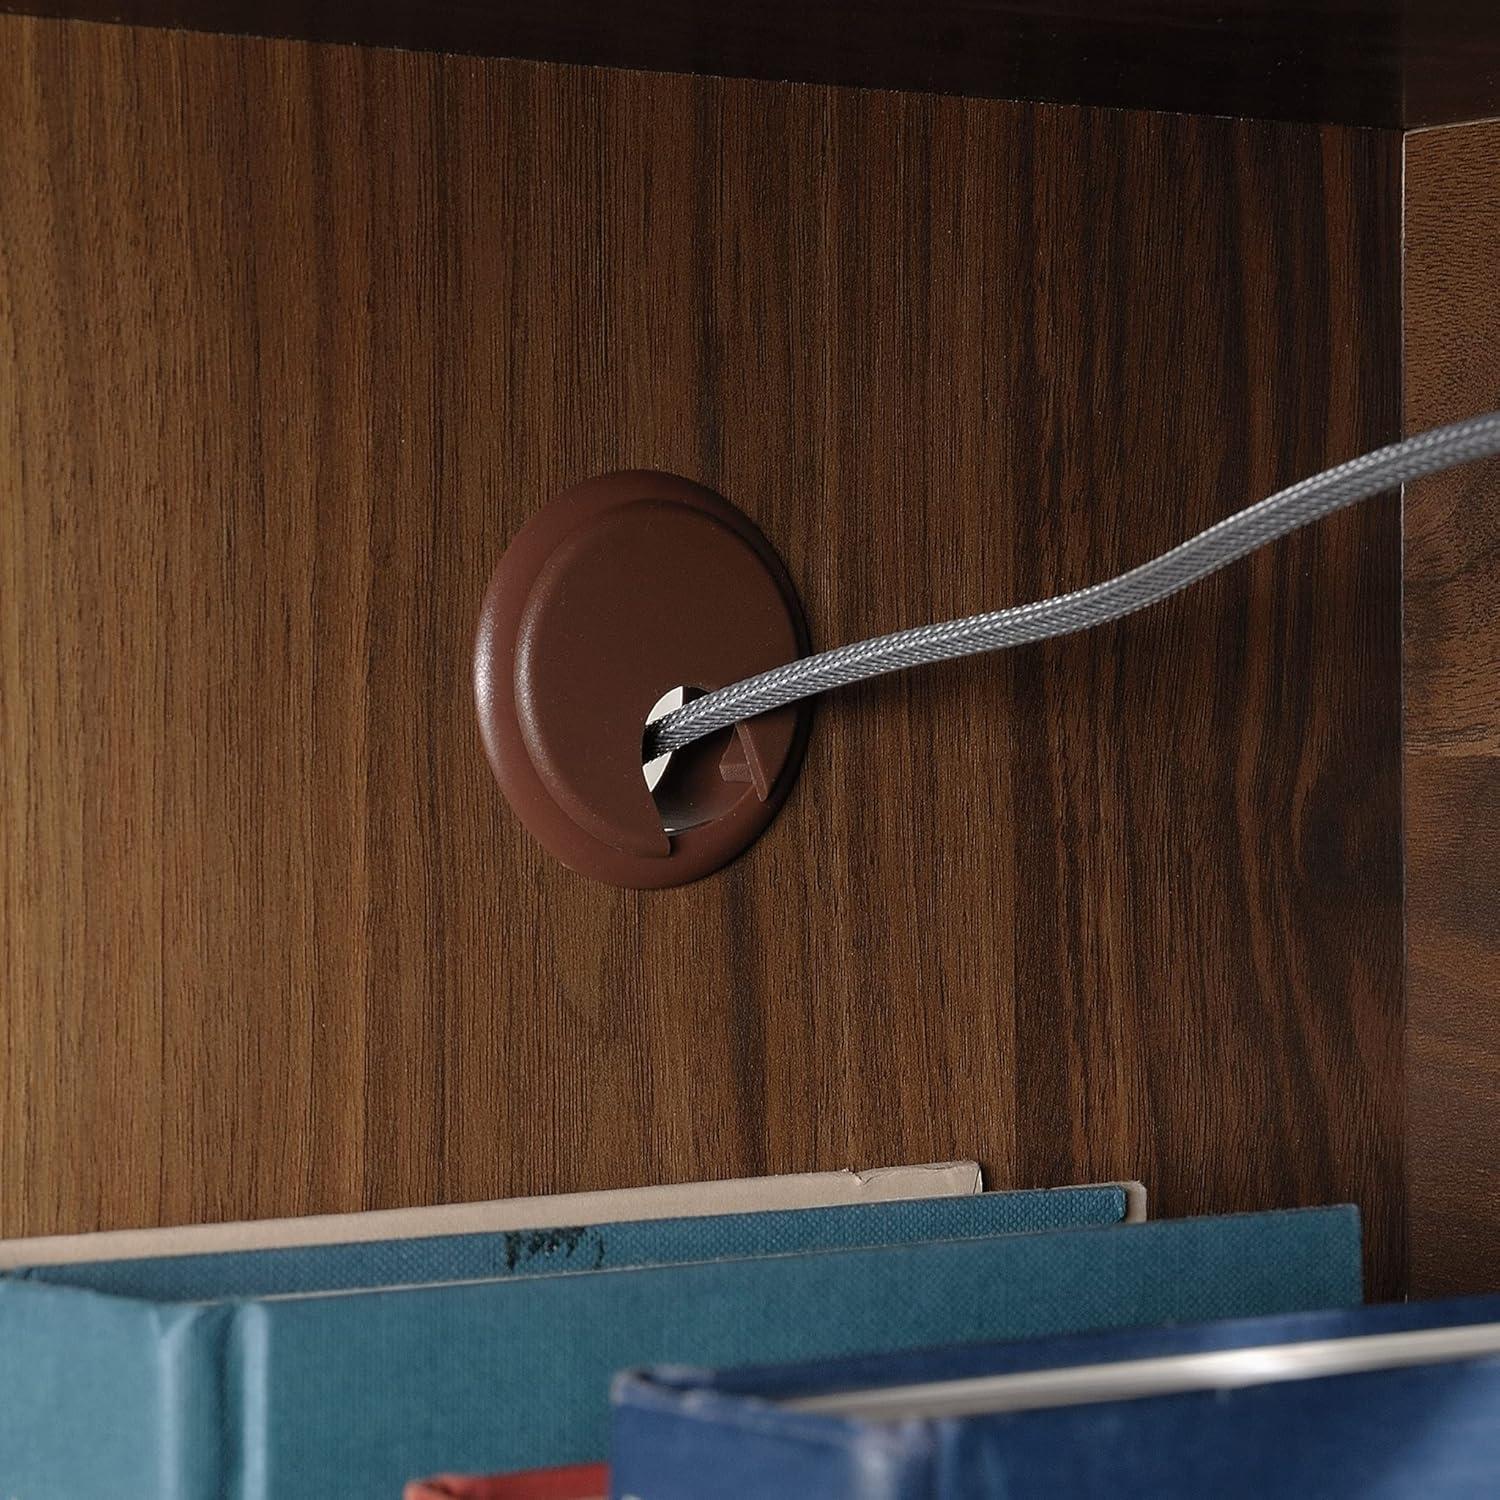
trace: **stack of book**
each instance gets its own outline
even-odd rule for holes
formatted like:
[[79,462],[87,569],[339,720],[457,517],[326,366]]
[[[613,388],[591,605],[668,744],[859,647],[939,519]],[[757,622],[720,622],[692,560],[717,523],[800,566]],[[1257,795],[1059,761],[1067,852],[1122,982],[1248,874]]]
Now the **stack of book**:
[[1475,1493],[1500,1483],[1500,1304],[1361,1307],[1359,1219],[1352,1206],[1149,1222],[1137,1183],[986,1193],[969,1162],[240,1225],[0,1243],[0,1496],[282,1500],[319,1497],[695,1500],[812,1496],[872,1500],[1047,1494],[1380,1493],[1383,1482],[1420,1476],[1422,1494]]

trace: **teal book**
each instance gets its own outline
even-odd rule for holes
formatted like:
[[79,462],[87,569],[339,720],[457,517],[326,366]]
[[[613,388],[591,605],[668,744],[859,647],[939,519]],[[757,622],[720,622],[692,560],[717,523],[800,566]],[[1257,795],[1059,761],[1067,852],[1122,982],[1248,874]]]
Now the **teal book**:
[[340,1291],[712,1259],[770,1253],[1122,1223],[1131,1212],[1132,1184],[1101,1185],[878,1201],[789,1210],[765,1210],[626,1222],[154,1256],[22,1266],[9,1275],[122,1296],[173,1301],[203,1301]]
[[615,1371],[645,1364],[731,1365],[820,1359],[1070,1331],[1355,1305],[1361,1296],[1358,1211],[1345,1207],[1149,1223],[921,1239],[840,1248],[796,1249],[388,1288],[183,1302],[122,1296],[25,1277],[0,1281],[0,1492],[9,1500],[138,1496],[177,1500],[321,1500],[330,1495],[396,1495],[407,1478],[439,1471],[491,1472],[603,1458],[609,1437],[608,1386]]

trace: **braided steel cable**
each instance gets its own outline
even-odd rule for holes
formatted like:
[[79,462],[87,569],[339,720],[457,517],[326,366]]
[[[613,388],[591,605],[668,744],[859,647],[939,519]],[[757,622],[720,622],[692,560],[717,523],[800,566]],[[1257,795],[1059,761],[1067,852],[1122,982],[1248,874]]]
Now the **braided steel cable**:
[[1500,412],[1491,412],[1409,437],[1302,480],[1216,524],[1160,556],[1114,578],[1074,592],[1023,605],[902,630],[805,657],[709,693],[669,713],[647,728],[643,758],[648,760],[682,748],[715,731],[825,691],[890,672],[1049,639],[1113,621],[1165,599],[1274,540],[1356,502],[1391,490],[1407,482],[1500,453]]

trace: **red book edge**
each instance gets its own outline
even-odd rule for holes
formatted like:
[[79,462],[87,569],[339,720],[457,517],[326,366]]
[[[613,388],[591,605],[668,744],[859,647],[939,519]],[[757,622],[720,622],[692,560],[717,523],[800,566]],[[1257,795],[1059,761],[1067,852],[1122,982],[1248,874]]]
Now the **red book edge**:
[[410,1483],[405,1487],[404,1500],[607,1500],[609,1487],[608,1468],[602,1464],[581,1464],[532,1470],[500,1476],[461,1476],[443,1475]]

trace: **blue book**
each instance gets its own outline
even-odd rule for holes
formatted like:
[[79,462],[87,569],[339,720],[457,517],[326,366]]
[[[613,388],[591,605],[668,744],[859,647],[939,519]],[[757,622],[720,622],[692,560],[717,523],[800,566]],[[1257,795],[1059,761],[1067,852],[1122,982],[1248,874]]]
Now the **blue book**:
[[1467,1497],[1500,1493],[1500,1296],[1342,1309],[1187,1326],[1138,1329],[789,1366],[712,1371],[669,1368],[622,1375],[615,1383],[611,1478],[616,1500],[700,1500],[704,1473],[713,1473],[715,1500],[779,1500],[786,1495],[817,1495],[822,1500],[1026,1500],[1033,1496],[1168,1500],[1306,1495],[1328,1500],[1375,1496]]
[[202,1302],[127,1298],[25,1278],[0,1283],[0,1494],[26,1500],[43,1495],[205,1497],[262,1500],[398,1493],[406,1478],[438,1471],[494,1471],[599,1459],[607,1450],[609,1377],[623,1367],[668,1361],[718,1364],[827,1358],[967,1340],[1023,1337],[1093,1327],[1356,1303],[1360,1294],[1359,1225],[1352,1207],[774,1253],[386,1289]]

